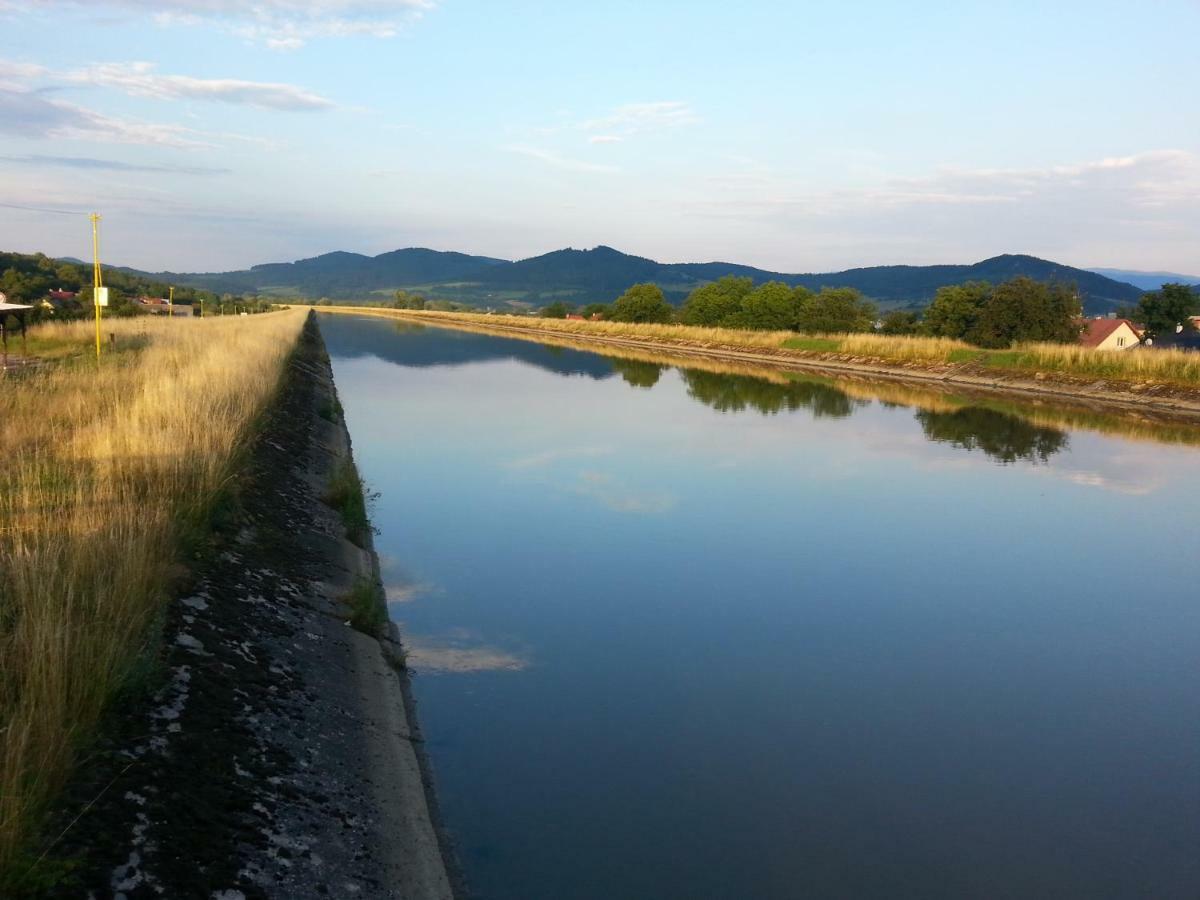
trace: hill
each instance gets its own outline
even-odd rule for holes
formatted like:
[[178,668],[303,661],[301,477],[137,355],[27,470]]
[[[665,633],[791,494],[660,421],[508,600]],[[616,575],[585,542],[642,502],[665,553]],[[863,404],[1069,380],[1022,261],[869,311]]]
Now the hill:
[[262,264],[247,270],[218,273],[155,273],[152,278],[224,293],[254,293],[289,296],[345,298],[364,298],[379,292],[389,294],[397,288],[439,284],[468,278],[491,266],[511,264],[506,261],[487,257],[417,248],[406,248],[374,256],[338,251],[294,262]]
[[1158,290],[1163,284],[1172,283],[1180,283],[1200,286],[1200,275],[1191,275],[1169,272],[1150,272],[1146,271],[1103,268],[1093,268],[1088,271],[1131,284],[1145,291]]
[[513,262],[487,257],[413,247],[373,256],[339,251],[293,262],[258,265],[248,270],[219,273],[147,273],[125,270],[148,279],[225,293],[352,300],[383,299],[401,288],[479,306],[541,305],[559,298],[575,303],[611,301],[633,283],[655,281],[673,302],[679,303],[694,287],[728,274],[750,277],[757,283],[774,280],[816,289],[826,286],[856,288],[886,308],[925,305],[940,286],[971,280],[1002,281],[1019,275],[1076,284],[1089,314],[1106,313],[1121,305],[1136,303],[1142,291],[1136,286],[1088,271],[1025,255],[1001,255],[968,265],[884,266],[851,269],[839,272],[788,274],[732,263],[662,263],[602,246],[590,250],[564,249]]

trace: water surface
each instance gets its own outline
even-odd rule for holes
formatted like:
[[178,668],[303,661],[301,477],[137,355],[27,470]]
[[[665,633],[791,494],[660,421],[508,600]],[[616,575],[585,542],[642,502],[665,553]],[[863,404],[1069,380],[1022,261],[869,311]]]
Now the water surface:
[[1194,521],[1200,493],[1200,456],[1187,429],[1156,430],[993,400],[914,394],[893,386],[693,370],[500,338],[363,318],[321,317],[359,466],[379,497],[373,509],[393,617],[403,623],[417,675],[414,684],[444,815],[475,893],[482,898],[1195,898],[1200,892],[1200,625]]

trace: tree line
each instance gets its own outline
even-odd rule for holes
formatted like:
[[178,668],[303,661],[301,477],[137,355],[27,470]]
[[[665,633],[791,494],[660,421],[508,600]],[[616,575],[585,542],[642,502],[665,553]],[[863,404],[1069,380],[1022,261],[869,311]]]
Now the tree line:
[[[925,310],[894,310],[881,315],[876,305],[855,289],[844,287],[813,290],[776,281],[755,285],[751,278],[729,275],[695,288],[678,309],[667,301],[662,290],[654,283],[635,284],[610,304],[592,303],[577,310],[585,319],[598,315],[609,321],[667,323],[739,329],[829,333],[879,332],[884,334],[955,338],[984,348],[1005,348],[1024,341],[1077,343],[1083,323],[1079,291],[1071,284],[1038,281],[1022,275],[998,284],[980,281],[940,287]],[[1187,285],[1165,285],[1161,290],[1144,294],[1137,307],[1120,310],[1119,314],[1143,325],[1152,334],[1194,327],[1189,317],[1200,312],[1200,293]],[[543,317],[563,318],[577,311],[564,301],[556,301],[539,311]]]
[[[41,318],[67,319],[92,315],[92,294],[93,270],[90,264],[59,261],[40,254],[23,254],[2,252],[0,256],[0,291],[8,297],[9,302],[34,306],[33,317],[35,321]],[[108,315],[135,315],[140,311],[133,301],[137,296],[168,297],[169,285],[106,266],[103,270],[103,282],[109,289],[109,307],[105,310]],[[235,301],[243,308],[257,307],[256,301],[239,298],[219,298],[211,292],[180,286],[175,289],[174,302],[187,305],[202,300],[211,304],[205,310],[215,312],[223,299],[232,306]],[[78,294],[79,305],[50,312],[41,308],[39,302],[57,288]]]

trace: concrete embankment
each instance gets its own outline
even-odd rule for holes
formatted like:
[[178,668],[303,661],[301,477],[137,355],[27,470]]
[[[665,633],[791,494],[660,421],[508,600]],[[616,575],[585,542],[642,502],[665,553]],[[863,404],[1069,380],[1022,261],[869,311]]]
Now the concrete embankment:
[[331,372],[315,321],[310,318],[267,421],[192,570],[187,590],[170,604],[164,627],[163,668],[151,678],[158,688],[150,700],[129,703],[71,791],[73,802],[62,823],[67,834],[54,853],[69,863],[54,896],[208,898],[282,898],[345,897],[451,900],[456,894],[434,822],[436,815],[394,627],[380,638],[352,629],[345,598],[357,584],[378,585],[378,566],[368,538],[351,544],[340,516],[323,501],[329,482],[350,457],[350,439],[339,415]]
[[370,315],[401,319],[431,326],[499,335],[534,342],[568,342],[582,349],[592,349],[597,352],[631,350],[656,353],[677,358],[684,366],[689,359],[713,360],[836,377],[841,375],[908,383],[938,390],[945,389],[1085,406],[1094,409],[1179,421],[1200,421],[1200,390],[1159,383],[1136,384],[1083,378],[1055,372],[1005,372],[976,365],[886,361],[840,353],[757,347],[752,348],[647,337],[590,333],[585,329],[534,328],[505,324],[502,316],[459,317],[455,315],[360,307],[320,307],[322,313]]

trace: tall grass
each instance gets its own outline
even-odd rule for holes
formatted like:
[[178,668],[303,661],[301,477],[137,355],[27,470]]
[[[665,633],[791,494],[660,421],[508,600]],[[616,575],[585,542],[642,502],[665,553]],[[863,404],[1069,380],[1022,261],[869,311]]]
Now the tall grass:
[[538,335],[563,335],[581,338],[620,338],[680,347],[742,349],[766,355],[802,358],[830,355],[850,356],[892,363],[927,365],[963,365],[978,368],[1031,373],[1040,372],[1134,383],[1162,383],[1191,388],[1200,386],[1200,354],[1171,350],[1098,350],[1075,345],[1040,343],[1019,344],[1008,350],[985,350],[955,339],[867,334],[799,335],[793,332],[759,331],[666,324],[645,324],[428,311],[403,311],[358,307],[325,307],[318,311],[396,317],[455,327],[501,330]]
[[39,830],[45,813],[111,701],[153,647],[181,537],[204,518],[279,382],[284,362],[295,343],[305,314],[297,311],[258,316],[196,320],[113,320],[104,331],[116,335],[116,349],[97,362],[90,357],[91,323],[43,326],[36,338],[55,346],[74,345],[77,355],[31,375],[0,380],[0,896],[18,892],[41,848]]

